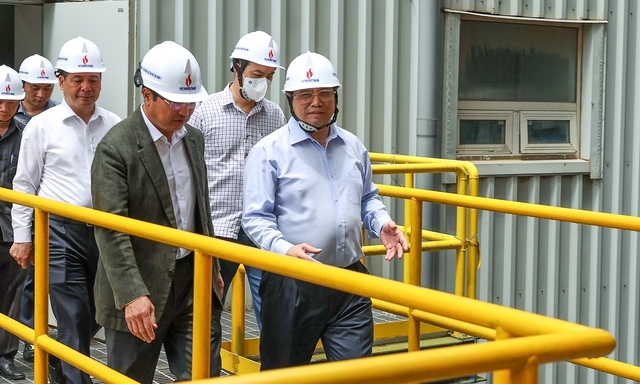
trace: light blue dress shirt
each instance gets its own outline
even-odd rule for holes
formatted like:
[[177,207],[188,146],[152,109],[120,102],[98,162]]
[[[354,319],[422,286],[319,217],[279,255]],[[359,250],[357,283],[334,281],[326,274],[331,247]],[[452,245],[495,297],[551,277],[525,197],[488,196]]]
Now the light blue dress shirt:
[[299,126],[296,120],[291,118],[288,123],[256,144],[248,156],[245,167],[244,199],[242,224],[249,237],[263,249],[284,255],[293,246],[303,242],[323,250],[313,258],[323,263],[340,267],[348,266],[363,258],[361,222],[372,236],[379,236],[383,224],[391,219],[372,180],[371,164],[367,150],[355,135],[332,124],[325,148]]

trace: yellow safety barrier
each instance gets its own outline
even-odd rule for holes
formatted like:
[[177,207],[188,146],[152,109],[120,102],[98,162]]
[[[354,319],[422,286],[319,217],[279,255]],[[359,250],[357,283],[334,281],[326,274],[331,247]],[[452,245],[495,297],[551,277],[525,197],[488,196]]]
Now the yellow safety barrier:
[[[48,212],[179,247],[194,249],[196,253],[194,284],[200,292],[210,292],[210,255],[299,279],[411,308],[416,315],[420,311],[495,330],[499,341],[431,351],[422,351],[272,371],[226,378],[230,382],[278,383],[284,380],[291,381],[348,383],[359,382],[409,382],[444,379],[480,372],[503,370],[508,373],[497,373],[498,383],[537,383],[537,365],[554,361],[593,357],[609,353],[615,347],[615,340],[608,332],[520,311],[441,292],[333,267],[312,263],[178,230],[6,190],[0,190],[0,199],[19,204],[37,207],[35,220],[36,238],[36,322],[34,334],[23,330],[19,333],[36,346],[36,383],[46,383],[46,352],[52,353],[107,382],[127,382],[105,367],[106,375],[46,335],[46,312],[47,279],[42,275],[48,272],[45,255]],[[207,378],[209,327],[200,325],[194,325],[193,380]],[[203,317],[209,312],[207,294],[194,296],[194,312]],[[415,214],[411,219],[413,228],[420,228],[421,215]],[[412,240],[412,252],[421,252],[421,240]],[[417,194],[411,205],[418,205],[418,201],[427,200],[424,196]],[[9,323],[8,330],[15,321],[0,317],[1,324]],[[391,194],[398,193],[392,187]]]
[[[409,239],[411,252],[404,260],[404,282],[421,287],[422,251],[453,249],[456,254],[455,294],[475,298],[476,272],[477,274],[478,244],[475,240],[477,228],[477,210],[458,208],[456,218],[456,236],[424,230],[421,223],[422,213],[422,201],[416,201],[411,194],[407,193],[402,196],[405,200],[405,212],[404,219],[408,226],[399,225]],[[375,162],[388,162],[392,164],[372,164],[373,174],[392,174],[405,173],[405,187],[412,187],[415,173],[454,172],[456,176],[458,193],[477,195],[478,185],[478,175],[476,167],[470,162],[371,153],[371,159]],[[235,369],[240,366],[235,363],[235,358],[257,354],[256,339],[245,340],[244,296],[245,289],[243,269],[241,268],[233,282],[231,319],[232,335],[230,350],[234,363],[224,367],[235,373],[241,373]],[[446,331],[435,327],[427,328],[409,311],[407,321],[399,321],[394,324],[375,324],[375,334],[390,338],[401,336],[408,337],[408,350],[413,351],[420,350],[420,338],[425,332],[436,333]],[[366,245],[362,248],[366,256],[382,255],[386,253],[384,245]],[[402,326],[407,330],[401,335],[397,334],[395,325]],[[373,308],[383,309],[377,300]],[[247,370],[254,371],[259,365],[254,361],[255,366]],[[251,361],[247,361],[244,367],[251,365]],[[422,236],[414,236],[414,232],[418,233]],[[470,256],[468,263],[465,254]]]

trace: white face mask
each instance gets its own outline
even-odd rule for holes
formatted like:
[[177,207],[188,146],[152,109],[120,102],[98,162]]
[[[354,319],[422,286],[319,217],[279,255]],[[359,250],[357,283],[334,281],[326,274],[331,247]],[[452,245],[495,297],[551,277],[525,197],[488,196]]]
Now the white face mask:
[[248,100],[252,100],[257,102],[261,100],[265,97],[269,84],[270,86],[271,81],[266,78],[251,78],[245,77],[244,79],[243,86],[240,90],[244,98]]

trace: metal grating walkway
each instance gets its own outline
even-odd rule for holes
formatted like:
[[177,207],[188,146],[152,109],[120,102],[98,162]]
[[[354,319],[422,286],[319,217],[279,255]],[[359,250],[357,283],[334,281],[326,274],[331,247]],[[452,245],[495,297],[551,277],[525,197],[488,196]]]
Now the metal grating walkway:
[[[15,364],[27,377],[23,380],[8,380],[0,375],[0,384],[18,384],[33,383],[33,364],[22,359],[23,345],[21,341],[18,353],[15,358]],[[173,383],[175,378],[170,372],[164,351],[163,350],[158,362],[154,379],[155,384]],[[253,310],[247,310],[245,313],[245,330],[247,338],[255,338],[259,337],[259,332]],[[91,345],[91,357],[106,364],[106,346],[102,340],[94,339]],[[381,323],[394,321],[405,320],[405,318],[400,316],[380,311],[373,309],[374,323]],[[223,312],[222,317],[222,321],[223,341],[229,341],[231,336],[230,331],[231,315],[228,310]],[[55,336],[57,331],[53,327],[50,331],[50,335]],[[102,382],[94,378],[94,383],[102,383]],[[228,374],[223,372],[222,376],[227,376]]]

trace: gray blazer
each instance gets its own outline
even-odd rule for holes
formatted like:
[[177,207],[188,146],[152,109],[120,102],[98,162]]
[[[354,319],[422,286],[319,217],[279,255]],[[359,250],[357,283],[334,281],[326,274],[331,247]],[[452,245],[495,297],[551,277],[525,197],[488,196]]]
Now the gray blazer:
[[[105,136],[96,149],[91,172],[93,207],[100,210],[175,228],[176,224],[169,187],[162,163],[139,108],[133,114],[114,126]],[[128,331],[123,309],[126,304],[143,295],[147,295],[155,306],[156,318],[160,319],[169,295],[176,258],[176,247],[154,242],[103,228],[95,227],[95,236],[100,254],[94,290],[97,322],[105,327],[122,331]],[[194,181],[196,201],[196,232],[209,236],[213,236],[204,159],[204,142],[201,132],[187,125],[187,135],[183,138]],[[213,279],[213,305],[221,309],[222,305],[216,288],[218,264],[215,259]]]

